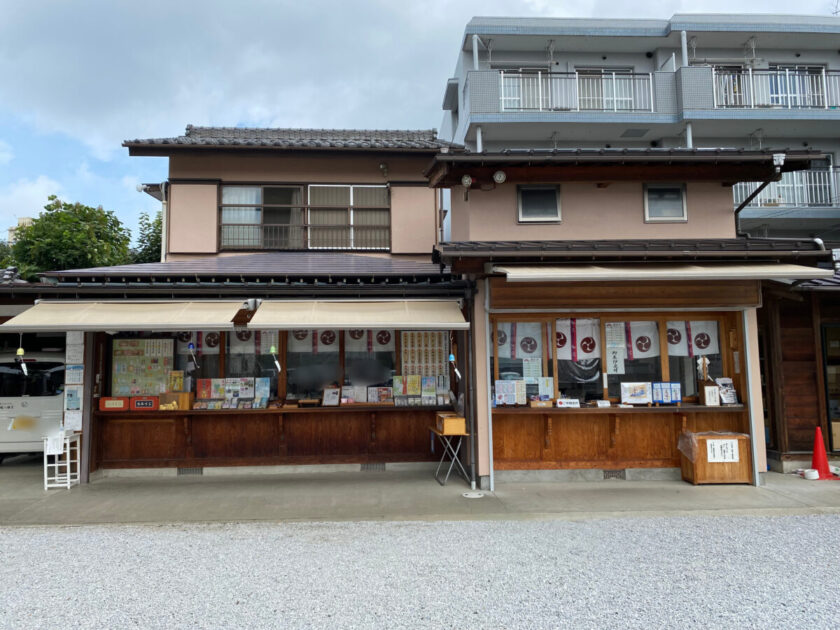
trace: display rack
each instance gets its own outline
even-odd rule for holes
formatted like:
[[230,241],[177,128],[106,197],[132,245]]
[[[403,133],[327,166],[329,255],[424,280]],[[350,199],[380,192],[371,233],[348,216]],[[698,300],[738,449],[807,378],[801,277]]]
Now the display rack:
[[62,434],[60,437],[62,444],[61,452],[56,454],[48,454],[48,442],[51,438],[44,437],[44,489],[57,488],[69,488],[80,483],[80,446],[79,441],[82,434],[78,433]]

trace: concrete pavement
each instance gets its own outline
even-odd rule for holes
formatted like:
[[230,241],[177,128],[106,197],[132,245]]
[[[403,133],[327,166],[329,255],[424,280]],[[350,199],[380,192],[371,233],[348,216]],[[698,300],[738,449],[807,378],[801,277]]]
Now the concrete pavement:
[[0,465],[0,525],[61,525],[127,523],[290,521],[436,520],[585,519],[624,516],[724,515],[767,515],[840,513],[840,482],[810,482],[787,475],[767,473],[764,486],[694,486],[678,481],[518,482],[498,483],[494,493],[485,492],[481,499],[464,498],[468,485],[455,478],[445,487],[438,486],[428,470],[411,469],[368,472],[334,472],[318,473],[106,478],[67,490],[43,491],[40,458],[17,458]]

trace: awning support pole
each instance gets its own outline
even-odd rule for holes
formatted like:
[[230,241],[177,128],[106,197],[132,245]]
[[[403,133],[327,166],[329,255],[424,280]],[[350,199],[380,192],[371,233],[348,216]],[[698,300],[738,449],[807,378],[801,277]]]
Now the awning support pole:
[[749,318],[747,310],[742,310],[742,323],[744,342],[744,362],[747,379],[746,396],[749,408],[749,427],[752,467],[753,485],[757,487],[760,483],[757,455],[757,446],[755,438],[759,420],[757,406],[751,395],[752,391],[753,367],[751,360],[751,350]]

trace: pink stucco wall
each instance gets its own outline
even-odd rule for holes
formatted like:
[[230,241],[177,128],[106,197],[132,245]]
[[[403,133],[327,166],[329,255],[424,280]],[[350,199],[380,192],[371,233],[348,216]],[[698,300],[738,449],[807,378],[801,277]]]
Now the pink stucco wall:
[[452,240],[562,240],[690,238],[733,238],[736,234],[732,190],[717,183],[689,182],[686,189],[687,221],[676,223],[646,223],[644,219],[643,183],[637,182],[613,182],[600,189],[594,182],[569,182],[560,184],[561,212],[561,223],[518,223],[516,184],[504,184],[491,191],[470,190],[469,200],[465,202],[460,187],[452,190]]
[[436,242],[437,228],[437,216],[436,191],[427,187],[415,186],[391,186],[391,253],[396,254],[426,254],[430,256],[433,247]]
[[204,254],[217,252],[218,214],[217,186],[213,184],[172,184],[170,189],[169,206],[169,215],[167,224],[168,240],[167,253],[197,253]]

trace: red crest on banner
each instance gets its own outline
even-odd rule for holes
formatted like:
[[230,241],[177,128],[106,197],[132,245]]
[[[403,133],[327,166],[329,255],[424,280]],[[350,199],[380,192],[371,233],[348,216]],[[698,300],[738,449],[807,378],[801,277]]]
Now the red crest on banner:
[[361,329],[354,329],[348,331],[349,335],[352,339],[357,340],[361,339],[364,335],[365,334],[365,330]]
[[244,342],[250,340],[252,333],[248,330],[238,330],[235,334],[238,340]]
[[292,333],[295,339],[302,341],[307,338],[308,334],[308,331],[304,330],[293,330]]
[[566,336],[563,332],[556,332],[556,348],[564,348],[568,340]]
[[669,344],[674,345],[678,344],[682,339],[682,335],[680,331],[670,327],[667,331],[667,339]]
[[650,350],[652,343],[651,339],[646,336],[641,336],[637,338],[635,345],[640,352],[646,352]]
[[520,346],[523,351],[530,354],[536,351],[538,344],[534,338],[530,337],[525,337],[520,341]]
[[702,349],[708,348],[711,343],[711,338],[707,333],[703,332],[698,334],[694,338],[694,344],[697,348]]
[[391,335],[389,331],[385,330],[380,330],[382,331],[377,332],[376,337],[377,342],[381,345],[385,345],[389,343],[391,339]]
[[320,336],[320,341],[325,345],[330,345],[334,343],[336,339],[336,336],[334,332],[330,330],[325,330],[327,331],[322,332]]
[[594,351],[596,347],[596,342],[594,338],[590,337],[586,337],[580,341],[580,345],[582,350],[586,353],[590,353]]

